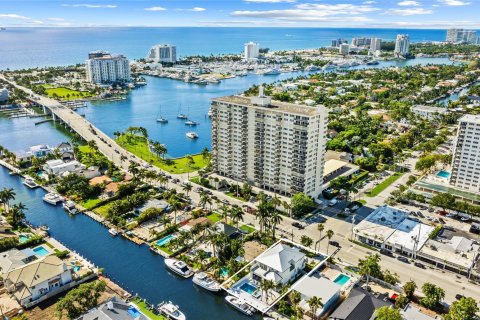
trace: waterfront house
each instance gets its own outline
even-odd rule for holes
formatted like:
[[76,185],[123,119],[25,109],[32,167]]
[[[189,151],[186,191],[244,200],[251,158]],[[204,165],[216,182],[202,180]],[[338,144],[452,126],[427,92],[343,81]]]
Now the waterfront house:
[[64,153],[66,152],[73,153],[73,149],[72,145],[68,142],[61,142],[56,148],[56,150],[60,153]]
[[122,300],[117,297],[113,297],[107,301],[96,308],[93,308],[83,315],[74,320],[150,320],[150,318],[139,312],[137,308]]
[[328,312],[337,302],[340,298],[341,290],[342,286],[327,278],[318,272],[304,278],[295,285],[294,290],[300,293],[301,297],[299,305],[305,310],[310,312],[310,308],[308,302],[309,299],[315,296],[322,299],[323,306],[318,308],[315,315],[316,318]]
[[255,259],[250,269],[251,277],[255,280],[259,282],[263,280],[269,280],[273,281],[275,285],[286,284],[295,279],[305,266],[306,258],[305,254],[298,249],[282,243],[279,243],[265,252]]
[[16,300],[23,306],[31,306],[37,302],[41,301],[43,297],[50,297],[57,293],[63,292],[64,286],[72,282],[72,267],[66,264],[53,254],[16,268],[2,274],[6,291],[15,297]]
[[14,152],[16,157],[17,162],[22,162],[31,161],[33,157],[42,158],[52,153],[54,149],[53,149],[47,145],[34,145],[36,146],[31,146],[28,151],[21,150],[21,151]]
[[386,295],[380,295],[376,296],[362,289],[357,288],[353,288],[347,298],[343,302],[329,317],[330,320],[371,320],[375,319],[375,310],[383,306],[392,306],[392,303],[388,301]]
[[7,251],[0,254],[0,270],[3,272],[8,272],[11,270],[15,269],[33,261],[36,260],[36,256],[31,252],[24,250],[21,251],[17,249],[12,249]]
[[164,211],[168,211],[169,210],[169,206],[167,202],[163,200],[154,199],[150,199],[143,205],[139,207],[134,209],[134,214],[138,216],[145,211],[150,208],[155,208],[160,209]]
[[236,238],[240,237],[243,233],[238,229],[235,227],[220,221],[216,223],[214,227],[216,232],[219,233],[224,233],[229,237],[233,239]]
[[63,160],[57,159],[55,160],[50,160],[45,163],[43,167],[44,171],[48,174],[55,175],[61,175],[67,172],[71,173],[82,169],[82,167],[84,168],[86,167],[74,159],[74,161],[64,162]]

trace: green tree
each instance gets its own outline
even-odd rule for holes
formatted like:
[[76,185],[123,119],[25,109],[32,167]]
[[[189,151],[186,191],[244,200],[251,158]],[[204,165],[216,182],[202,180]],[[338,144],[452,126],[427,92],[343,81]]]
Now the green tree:
[[184,185],[183,183],[182,190],[185,191],[186,195],[188,196],[189,192],[192,191],[193,187],[192,184],[188,183],[185,183]]
[[302,235],[301,238],[300,242],[303,246],[308,247],[310,247],[312,244],[313,243],[313,239],[311,238],[306,235]]
[[439,307],[441,302],[444,298],[445,297],[445,293],[443,289],[433,284],[429,283],[425,283],[422,287],[422,291],[424,295],[424,296],[421,300],[422,305],[423,305],[427,308],[434,310],[438,308]]
[[296,216],[300,216],[304,214],[309,212],[315,208],[315,202],[308,196],[303,193],[296,193],[292,198],[291,203],[292,213]]
[[[320,245],[322,238],[322,232],[323,232],[325,227],[323,223],[319,223],[317,226],[317,230],[319,231],[319,241],[318,239],[319,248],[320,250]],[[315,245],[315,250],[317,250],[317,248]]]
[[367,287],[371,276],[377,278],[381,278],[382,274],[381,269],[379,264],[381,259],[379,254],[370,254],[365,257],[365,259],[359,259],[359,261],[358,266],[360,270],[359,271],[361,275],[366,277],[366,281]]
[[376,310],[376,320],[402,320],[402,317],[399,310],[388,306],[384,306],[377,309]]
[[9,204],[10,201],[15,199],[16,194],[12,188],[5,188],[1,191],[0,192],[0,202],[3,204],[5,212],[7,212],[8,214]]
[[434,206],[440,207],[444,210],[450,207],[454,207],[455,203],[455,199],[454,196],[448,193],[440,193],[433,196],[430,201],[430,204]]
[[456,301],[450,306],[449,311],[447,315],[445,315],[444,320],[472,320],[476,319],[476,314],[480,311],[476,300],[470,297],[462,297],[460,300]]
[[81,284],[76,288],[70,290],[64,297],[60,299],[56,306],[56,315],[60,320],[65,316],[69,319],[74,319],[98,305],[98,300],[106,288],[106,283],[103,281],[94,281],[96,282],[85,283]]
[[236,226],[238,229],[239,225],[239,221],[243,221],[244,212],[243,211],[240,207],[232,207],[230,210],[229,214],[232,221]]
[[333,231],[329,229],[328,231],[327,229],[326,235],[329,241],[328,240],[327,247],[327,254],[328,256],[329,247],[331,238],[333,237],[334,233]]
[[412,280],[406,282],[403,287],[404,292],[408,299],[413,299],[415,292],[415,291],[417,288],[417,287],[416,283]]
[[309,306],[312,318],[313,319],[317,319],[316,312],[319,307],[323,307],[322,299],[316,296],[312,296],[307,302]]

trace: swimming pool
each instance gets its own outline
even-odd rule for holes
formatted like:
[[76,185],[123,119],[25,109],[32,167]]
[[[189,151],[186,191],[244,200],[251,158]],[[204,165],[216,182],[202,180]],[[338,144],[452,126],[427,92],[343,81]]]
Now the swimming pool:
[[436,175],[441,178],[443,178],[448,179],[450,176],[450,172],[444,171],[445,170],[442,170],[438,171]]
[[244,282],[240,287],[240,289],[251,295],[257,290],[257,287],[253,285],[248,282]]
[[76,274],[80,269],[82,267],[78,266],[75,266],[73,269],[73,270]]
[[28,235],[20,235],[19,238],[19,242],[22,243],[23,243],[29,240],[30,238],[30,236]]
[[344,285],[346,283],[350,280],[350,277],[346,276],[348,275],[341,274],[335,278],[334,282],[340,285]]
[[37,256],[41,257],[46,256],[49,254],[49,251],[44,248],[43,246],[40,246],[33,249],[33,250]]
[[167,244],[174,238],[176,237],[173,235],[169,235],[165,237],[156,241],[156,244],[159,246],[163,246]]
[[220,276],[223,277],[228,277],[229,273],[229,271],[227,267],[222,267],[220,270]]
[[128,309],[128,313],[135,319],[141,315],[141,314],[135,307],[131,307]]

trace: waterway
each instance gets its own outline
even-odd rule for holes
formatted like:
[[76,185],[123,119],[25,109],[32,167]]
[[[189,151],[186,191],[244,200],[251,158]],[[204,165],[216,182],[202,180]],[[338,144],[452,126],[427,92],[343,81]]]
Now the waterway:
[[[205,147],[210,148],[211,144],[210,129],[210,121],[207,116],[211,98],[239,93],[244,91],[254,84],[267,83],[293,78],[306,73],[302,72],[295,72],[269,76],[250,74],[245,77],[239,77],[225,80],[218,84],[213,84],[202,86],[164,78],[147,77],[147,85],[131,91],[127,99],[121,101],[94,103],[85,108],[78,109],[79,114],[84,114],[86,118],[111,137],[115,131],[122,131],[131,126],[141,126],[147,128],[151,139],[159,141],[167,146],[169,156],[176,157],[198,153]],[[10,134],[0,134],[0,144],[12,151],[21,150],[33,145],[43,143],[54,145],[68,138],[62,133],[55,130],[52,123],[47,123],[35,126],[34,122],[39,120],[25,118],[13,119],[0,118],[0,131]],[[379,68],[395,66],[400,67],[419,64],[453,64],[447,58],[419,58],[417,59],[381,62],[378,66],[368,66],[370,68]],[[188,114],[191,119],[200,123],[197,127],[187,127],[183,121],[176,118],[179,112]],[[200,139],[192,140],[186,138],[185,133],[192,130],[198,133]],[[170,120],[168,124],[161,124],[156,122],[156,118],[160,115],[160,105],[162,115]],[[366,66],[358,66],[351,69],[362,69]]]
[[139,246],[121,237],[111,237],[103,225],[84,215],[69,216],[60,205],[55,207],[45,203],[42,199],[45,192],[39,188],[32,190],[23,185],[20,177],[8,175],[8,170],[0,166],[0,190],[5,187],[14,189],[16,193],[16,203],[21,202],[27,206],[26,219],[36,226],[47,224],[50,228],[50,235],[98,266],[105,268],[105,274],[132,294],[138,294],[151,303],[157,303],[167,300],[175,301],[185,313],[188,319],[200,320],[221,319],[251,319],[238,313],[225,304],[223,296],[212,294],[193,285],[191,279],[182,279],[172,274],[165,269],[163,259],[160,255],[152,253],[146,245]]

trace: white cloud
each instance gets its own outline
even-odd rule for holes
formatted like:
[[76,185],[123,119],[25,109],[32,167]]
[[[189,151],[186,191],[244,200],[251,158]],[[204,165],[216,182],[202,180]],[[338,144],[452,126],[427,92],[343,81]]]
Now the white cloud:
[[469,5],[472,3],[468,2],[459,0],[438,0],[439,3],[449,6],[462,6]]
[[95,4],[63,4],[61,5],[65,7],[84,8],[117,8],[117,5],[113,5],[109,4],[105,5]]
[[409,8],[405,9],[390,9],[385,12],[386,14],[391,15],[407,16],[416,15],[421,15],[432,14],[433,12],[432,10],[421,8]]
[[0,19],[11,19],[24,20],[28,20],[31,18],[28,18],[28,17],[16,14],[0,14]]
[[163,7],[157,6],[154,7],[144,8],[145,11],[166,11],[167,9]]
[[295,0],[243,0],[246,2],[264,3],[293,3],[297,1]]
[[371,5],[376,3],[376,1],[364,1],[363,4],[366,5]]
[[184,11],[201,12],[206,11],[206,9],[201,7],[195,7],[187,9],[179,8],[175,9],[175,11]]
[[402,6],[420,6],[421,4],[417,1],[413,1],[405,0],[407,1],[402,1],[397,3],[397,5]]
[[64,18],[60,18],[52,17],[53,18],[48,18],[45,20],[57,22],[62,22],[66,20]]

